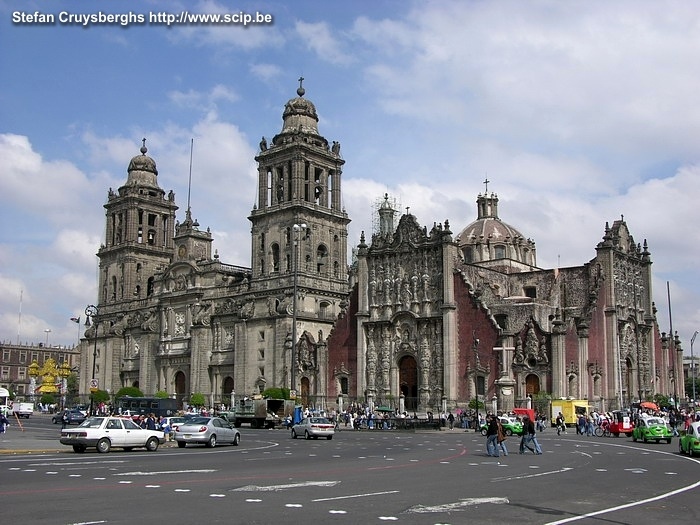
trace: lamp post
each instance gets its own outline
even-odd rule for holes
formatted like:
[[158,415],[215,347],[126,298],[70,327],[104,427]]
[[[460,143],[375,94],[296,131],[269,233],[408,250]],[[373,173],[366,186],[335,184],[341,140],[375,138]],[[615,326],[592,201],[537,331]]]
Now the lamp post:
[[698,334],[698,331],[695,331],[692,337],[690,342],[691,350],[691,361],[690,365],[691,367],[692,389],[692,395],[693,403],[695,406],[696,400],[696,378],[694,356],[693,347],[695,339]]
[[90,398],[90,415],[94,415],[93,409],[94,407],[94,392],[96,392],[98,383],[95,377],[96,373],[97,346],[98,328],[98,322],[97,318],[99,311],[95,305],[88,305],[85,310],[86,319],[85,326],[87,327],[94,326],[94,343],[93,354],[92,373],[90,383],[90,389],[91,393]]
[[48,329],[48,328],[43,331],[46,333],[46,341],[45,346],[48,347],[49,337],[50,332],[51,334],[51,329]]
[[291,382],[290,393],[294,392],[296,388],[296,340],[297,336],[296,332],[297,318],[297,300],[298,278],[298,242],[301,231],[306,230],[307,226],[305,223],[293,224],[293,294],[292,317],[292,336],[291,359]]

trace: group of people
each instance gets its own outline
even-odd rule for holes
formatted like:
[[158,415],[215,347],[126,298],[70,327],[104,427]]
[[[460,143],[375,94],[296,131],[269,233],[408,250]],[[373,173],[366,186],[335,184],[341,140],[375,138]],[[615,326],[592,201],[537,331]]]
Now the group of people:
[[[505,456],[509,456],[506,444],[506,435],[502,425],[498,416],[494,414],[487,415],[486,447],[488,456],[495,457],[500,457],[501,453]],[[525,415],[522,420],[523,426],[523,431],[520,439],[519,450],[519,454],[524,454],[526,449],[537,455],[542,455],[542,450],[536,436],[536,429],[535,422],[531,420],[529,416]]]

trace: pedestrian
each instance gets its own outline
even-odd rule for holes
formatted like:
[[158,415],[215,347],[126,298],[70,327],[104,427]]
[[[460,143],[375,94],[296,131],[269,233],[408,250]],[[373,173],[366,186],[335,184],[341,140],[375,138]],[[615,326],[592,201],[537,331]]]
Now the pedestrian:
[[566,433],[566,427],[564,418],[562,413],[560,411],[556,418],[555,422],[557,430],[557,435],[560,435],[561,433],[562,432]]
[[9,421],[5,415],[4,413],[0,413],[0,434],[4,434],[6,432],[7,428],[9,425]]
[[[521,440],[520,454],[524,453],[524,449],[526,448],[535,454],[541,455],[542,451],[536,437],[536,432],[534,422],[530,420],[528,416],[525,416],[523,422],[523,436]],[[534,448],[529,446],[530,442]]]
[[62,427],[64,430],[69,423],[69,416],[67,411],[64,411],[61,417]]
[[499,448],[497,443],[498,437],[498,421],[495,415],[491,415],[487,417],[487,433],[486,435],[487,439],[486,443],[487,453],[488,456],[499,457]]
[[501,451],[504,456],[508,456],[508,451],[506,445],[506,439],[507,437],[500,421],[498,418],[496,418],[498,427],[497,441]]
[[455,418],[451,411],[450,411],[447,417],[448,424],[449,426],[449,430],[453,430]]

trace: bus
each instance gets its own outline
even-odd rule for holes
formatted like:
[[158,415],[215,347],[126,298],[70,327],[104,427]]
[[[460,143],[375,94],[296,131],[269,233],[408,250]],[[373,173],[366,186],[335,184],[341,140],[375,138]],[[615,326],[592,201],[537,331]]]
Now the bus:
[[178,408],[176,399],[168,398],[144,397],[133,397],[125,396],[117,400],[117,413],[124,414],[133,417],[143,415],[153,414],[157,417],[168,417],[176,415]]

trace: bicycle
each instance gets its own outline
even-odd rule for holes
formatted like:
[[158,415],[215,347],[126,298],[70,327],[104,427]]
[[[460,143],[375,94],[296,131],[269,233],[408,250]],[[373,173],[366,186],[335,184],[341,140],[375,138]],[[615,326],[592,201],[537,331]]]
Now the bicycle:
[[609,422],[605,421],[596,427],[595,431],[595,435],[598,437],[610,437],[611,433],[610,430],[610,426]]

